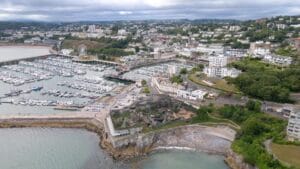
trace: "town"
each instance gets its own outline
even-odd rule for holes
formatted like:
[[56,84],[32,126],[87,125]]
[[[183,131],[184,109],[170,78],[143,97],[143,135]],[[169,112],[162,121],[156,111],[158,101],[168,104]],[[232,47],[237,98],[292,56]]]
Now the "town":
[[[271,169],[300,167],[299,157],[286,157],[300,152],[300,16],[280,16],[244,21],[232,20],[174,20],[91,22],[49,23],[20,23],[0,22],[0,49],[8,46],[40,48],[47,48],[45,53],[30,57],[23,57],[21,52],[17,58],[0,60],[0,119],[33,118],[44,112],[49,119],[84,117],[95,118],[104,124],[105,137],[116,149],[137,144],[137,140],[143,134],[197,124],[217,127],[214,131],[226,139],[214,140],[207,136],[203,140],[213,145],[221,144],[226,151],[230,149],[243,157],[248,166]],[[7,110],[15,110],[16,114],[8,113]],[[224,125],[223,129],[218,129],[219,125]],[[227,143],[228,139],[232,143],[231,147]],[[212,148],[207,151],[218,151]]]

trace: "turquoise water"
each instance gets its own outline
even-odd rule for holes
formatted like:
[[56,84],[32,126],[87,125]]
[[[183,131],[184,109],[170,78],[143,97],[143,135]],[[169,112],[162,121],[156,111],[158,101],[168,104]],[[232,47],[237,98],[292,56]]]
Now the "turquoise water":
[[112,160],[105,151],[102,150],[99,146],[99,137],[94,133],[79,129],[61,129],[39,128],[23,128],[21,129],[0,129],[0,169],[228,169],[221,156],[210,155],[203,153],[175,151],[169,151],[154,153],[141,160],[136,160],[129,162],[117,162]]

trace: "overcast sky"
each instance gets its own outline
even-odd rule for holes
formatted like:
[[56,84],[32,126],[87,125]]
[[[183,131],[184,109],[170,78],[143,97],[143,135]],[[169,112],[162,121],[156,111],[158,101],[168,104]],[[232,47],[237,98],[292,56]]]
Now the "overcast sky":
[[125,20],[162,19],[205,19],[209,18],[228,19],[253,19],[281,15],[300,15],[300,0],[0,0],[0,20],[25,20],[48,21],[92,21],[115,20]]

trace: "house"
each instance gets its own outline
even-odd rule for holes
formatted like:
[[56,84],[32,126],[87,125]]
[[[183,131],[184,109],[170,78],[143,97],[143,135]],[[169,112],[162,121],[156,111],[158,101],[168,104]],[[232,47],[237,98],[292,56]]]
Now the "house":
[[261,57],[265,55],[270,54],[271,46],[270,42],[267,42],[265,43],[261,41],[256,41],[258,42],[250,43],[250,46],[249,53],[253,55],[253,57]]

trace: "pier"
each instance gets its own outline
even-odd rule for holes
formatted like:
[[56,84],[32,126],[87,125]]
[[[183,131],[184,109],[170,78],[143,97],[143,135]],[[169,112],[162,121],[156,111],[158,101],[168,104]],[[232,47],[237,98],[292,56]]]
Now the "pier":
[[46,55],[36,56],[24,58],[16,59],[7,61],[3,61],[1,62],[0,60],[0,66],[8,65],[12,65],[17,64],[21,61],[33,61],[37,59],[45,59],[49,57],[56,56],[69,58],[73,58],[70,56],[63,55],[57,54],[48,54]]

